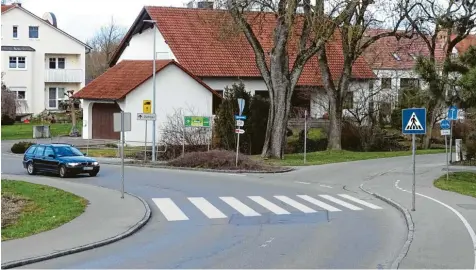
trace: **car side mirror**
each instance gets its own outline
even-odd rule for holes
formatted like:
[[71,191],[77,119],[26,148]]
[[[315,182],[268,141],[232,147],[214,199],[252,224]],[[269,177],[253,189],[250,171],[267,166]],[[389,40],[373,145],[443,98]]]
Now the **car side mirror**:
[[56,158],[55,157],[55,155],[53,154],[49,154],[48,157]]

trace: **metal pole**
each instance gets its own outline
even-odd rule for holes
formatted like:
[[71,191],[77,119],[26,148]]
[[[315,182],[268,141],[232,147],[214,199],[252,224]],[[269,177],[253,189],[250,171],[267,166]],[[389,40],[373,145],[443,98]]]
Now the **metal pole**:
[[237,141],[236,156],[236,167],[238,166],[239,150],[240,133],[237,133]]
[[148,122],[146,119],[145,124],[145,141],[144,156],[144,162],[146,162],[147,158],[147,132]]
[[307,110],[305,110],[304,115],[305,115],[304,128],[304,163],[306,163],[307,144]]
[[446,166],[447,170],[446,177],[447,175],[446,180],[450,179],[449,178],[449,171],[448,158],[448,154],[447,139],[448,136],[445,135],[445,144],[446,160]]
[[453,120],[450,120],[450,137],[449,148],[450,155],[449,157],[451,163],[452,161],[452,144],[453,138],[452,140],[453,136]]
[[185,125],[183,128],[183,132],[182,147],[182,156],[184,156],[185,150]]
[[415,211],[415,187],[416,183],[415,178],[415,155],[416,149],[415,134],[412,134],[412,153],[413,171],[413,176],[412,193],[412,211]]
[[[154,25],[152,29],[154,33],[153,38],[154,38],[153,43],[153,98],[152,105],[153,113],[155,116],[156,110],[156,35],[155,22],[152,24]],[[156,160],[156,147],[155,149],[156,143],[156,121],[155,117],[153,121],[152,140],[152,161],[155,162]]]
[[122,134],[121,141],[121,146],[122,144],[121,151],[121,171],[122,189],[122,194],[121,198],[124,198],[124,142],[125,138],[124,125],[124,113],[121,109],[121,136]]

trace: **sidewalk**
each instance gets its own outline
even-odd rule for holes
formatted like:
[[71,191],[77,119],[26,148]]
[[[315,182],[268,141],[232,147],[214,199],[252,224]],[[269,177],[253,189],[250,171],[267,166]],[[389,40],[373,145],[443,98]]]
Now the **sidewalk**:
[[[424,268],[473,269],[475,265],[475,246],[471,235],[476,227],[476,199],[472,197],[461,195],[457,193],[441,190],[433,186],[433,180],[446,173],[444,166],[417,167],[416,182],[415,211],[411,211],[412,205],[412,176],[411,169],[400,171],[395,171],[375,178],[365,183],[363,188],[390,199],[406,209],[411,216],[411,221],[414,225],[413,237],[410,237],[410,245],[408,250],[403,250],[402,259],[399,267],[403,269],[414,268]],[[469,224],[464,224],[462,218]]]
[[120,240],[134,233],[147,223],[151,214],[150,208],[144,200],[126,193],[123,200],[121,197],[121,192],[101,187],[38,176],[27,176],[7,175],[3,174],[2,179],[18,180],[55,187],[75,194],[88,200],[89,204],[84,213],[70,222],[55,229],[24,238],[2,242],[2,268],[10,268],[70,254],[94,248]]

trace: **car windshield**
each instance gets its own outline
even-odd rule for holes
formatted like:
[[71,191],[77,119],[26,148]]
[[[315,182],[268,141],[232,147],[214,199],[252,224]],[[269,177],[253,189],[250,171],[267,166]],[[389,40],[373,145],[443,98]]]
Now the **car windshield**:
[[73,147],[69,147],[66,146],[62,147],[54,147],[54,149],[56,153],[57,156],[83,156],[83,154],[77,149]]

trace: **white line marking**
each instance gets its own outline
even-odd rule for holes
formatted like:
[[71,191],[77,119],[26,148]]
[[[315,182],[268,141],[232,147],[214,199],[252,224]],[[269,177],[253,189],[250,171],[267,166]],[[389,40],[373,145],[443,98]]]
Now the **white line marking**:
[[187,220],[189,219],[172,200],[168,198],[152,198],[153,202],[154,202],[165,217],[167,220],[172,221]]
[[209,218],[213,219],[216,218],[224,218],[228,217],[204,198],[200,197],[190,197],[189,200],[201,211]]
[[322,185],[322,184],[319,186],[329,188],[333,188],[333,187],[326,185]]
[[[473,269],[476,269],[476,234],[473,229],[469,223],[464,217],[464,216],[452,207],[440,201],[426,195],[425,195],[415,192],[415,194],[424,197],[440,204],[452,211],[455,215],[459,218],[466,228],[471,238],[473,245],[474,260],[474,264]],[[400,190],[408,193],[412,192],[399,187],[398,184],[401,180],[397,180],[395,183],[395,187]]]
[[299,197],[305,200],[322,208],[328,211],[334,212],[338,211],[342,211],[340,209],[336,208],[335,207],[323,202],[313,198],[307,195],[296,195]]
[[283,214],[290,214],[290,212],[289,212],[275,204],[267,200],[260,196],[248,196],[249,198],[259,204],[278,215]]
[[220,197],[221,201],[222,200],[229,205],[239,212],[244,216],[259,216],[261,215],[240,201],[233,197]]
[[347,199],[363,205],[373,209],[382,209],[382,208],[378,206],[362,200],[351,196],[346,194],[337,194],[340,196]]
[[296,201],[286,196],[273,196],[277,199],[284,202],[284,203],[288,204],[293,207],[305,213],[316,213],[317,211],[311,208]]
[[363,209],[348,203],[341,200],[333,197],[329,195],[319,195],[319,196],[335,203],[343,206],[352,210],[363,210]]
[[298,181],[294,181],[295,183],[304,184],[310,184],[312,183]]
[[265,247],[272,242],[272,241],[276,238],[272,237],[270,239],[265,242],[265,244],[263,244],[259,247]]

